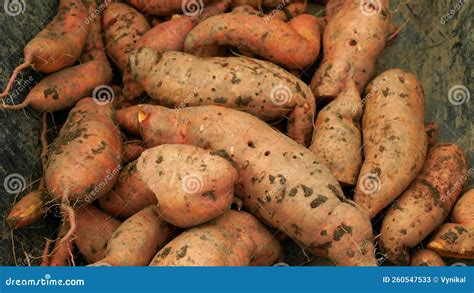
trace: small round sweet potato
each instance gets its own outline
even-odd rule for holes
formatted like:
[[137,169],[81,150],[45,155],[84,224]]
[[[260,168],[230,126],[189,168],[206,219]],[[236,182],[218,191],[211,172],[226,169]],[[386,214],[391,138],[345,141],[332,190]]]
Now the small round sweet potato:
[[410,260],[410,266],[443,266],[447,265],[445,263],[439,254],[432,250],[428,249],[422,249],[420,250],[419,250],[413,254]]
[[409,256],[408,249],[418,244],[441,224],[442,224],[461,192],[466,180],[464,175],[467,171],[467,160],[465,152],[455,144],[439,144],[429,150],[426,161],[420,173],[406,190],[389,210],[383,220],[380,239],[380,249],[387,254],[390,261],[395,264],[404,265],[409,264]]
[[177,145],[169,144],[155,147],[144,151],[138,160],[136,167],[142,179],[150,190],[155,194],[158,201],[158,210],[162,218],[175,226],[183,228],[195,226],[209,221],[219,216],[228,210],[233,201],[234,185],[237,179],[237,172],[229,161],[220,156],[219,152],[207,151],[198,147],[187,145]]
[[220,217],[208,223],[190,229],[184,232],[175,238],[158,252],[150,264],[150,266],[267,266],[273,264],[280,256],[282,252],[281,247],[277,239],[255,218],[251,214],[241,211],[239,212],[231,210]]

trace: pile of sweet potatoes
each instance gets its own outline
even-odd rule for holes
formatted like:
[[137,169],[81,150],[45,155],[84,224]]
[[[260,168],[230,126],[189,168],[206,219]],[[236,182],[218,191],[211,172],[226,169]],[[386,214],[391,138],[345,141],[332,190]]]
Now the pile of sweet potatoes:
[[[307,2],[251,1],[130,1],[61,0],[56,17],[24,48],[25,62],[16,69],[2,96],[7,96],[19,71],[29,66],[50,75],[33,87],[25,101],[17,105],[2,103],[1,108],[13,111],[29,106],[40,112],[70,111],[52,144],[43,138],[44,173],[39,188],[18,200],[6,218],[11,229],[20,229],[51,213],[61,216],[62,220],[57,234],[46,241],[40,265],[144,266],[268,266],[285,259],[282,246],[293,240],[308,254],[329,258],[336,266],[376,266],[380,261],[400,265],[445,265],[443,257],[474,258],[474,194],[472,189],[462,196],[470,171],[465,151],[453,143],[436,143],[437,128],[435,123],[424,124],[424,92],[417,76],[402,69],[390,69],[375,76],[375,64],[391,32],[391,18],[388,1],[328,0],[325,18],[305,13]],[[311,81],[304,77],[309,72],[314,75]]]

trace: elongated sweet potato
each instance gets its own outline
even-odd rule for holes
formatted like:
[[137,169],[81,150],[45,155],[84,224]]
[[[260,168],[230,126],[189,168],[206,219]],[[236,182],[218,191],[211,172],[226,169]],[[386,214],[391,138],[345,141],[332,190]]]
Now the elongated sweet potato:
[[138,212],[148,206],[157,204],[157,199],[154,193],[147,186],[137,171],[137,161],[133,161],[126,166],[120,173],[118,181],[109,193],[98,199],[99,206],[106,212],[111,215],[120,219],[125,219]]
[[168,144],[155,147],[144,151],[138,160],[137,169],[142,179],[148,187],[155,195],[158,201],[158,212],[165,221],[177,227],[186,228],[195,226],[209,221],[221,215],[230,208],[233,200],[234,186],[237,180],[237,172],[229,161],[220,156],[220,152],[210,152],[195,146]]
[[323,38],[323,45],[324,57],[322,63],[315,74],[311,83],[311,89],[316,97],[333,99],[341,92],[346,81],[353,80],[361,94],[369,80],[373,77],[376,60],[383,49],[390,30],[390,14],[387,0],[372,1],[368,0],[349,0],[344,2],[343,6],[337,8],[337,13],[330,18],[325,30]]
[[24,227],[28,226],[32,224],[41,218],[45,216],[46,212],[44,207],[45,199],[48,197],[47,192],[44,187],[42,187],[23,196],[13,207],[9,213],[5,221],[10,229],[15,229]]
[[426,161],[421,172],[390,209],[383,220],[380,239],[380,249],[388,255],[388,259],[393,263],[401,265],[409,265],[409,254],[408,249],[417,245],[428,235],[443,223],[461,192],[466,180],[463,176],[467,171],[467,160],[465,152],[455,144],[439,144],[429,150]]
[[[226,153],[234,162],[239,174],[239,179],[234,193],[242,199],[246,208],[261,219],[284,232],[312,252],[326,255],[339,265],[375,265],[372,229],[370,222],[364,211],[345,198],[338,183],[323,164],[319,163],[312,152],[275,130],[259,119],[243,112],[216,106],[206,106],[185,108],[178,112],[164,107],[142,105],[138,114],[144,141],[148,147],[169,143],[189,144]],[[137,111],[136,107],[128,111]]]
[[446,265],[442,258],[441,258],[439,254],[432,250],[428,249],[421,249],[414,253],[410,259],[410,266],[444,266]]
[[123,75],[124,91],[124,96],[129,99],[137,98],[144,90],[130,78],[130,72],[128,54],[133,48],[137,42],[150,28],[146,18],[133,8],[123,3],[110,3],[104,11],[103,18],[103,26],[105,33],[106,47],[107,53],[113,62]]
[[320,20],[314,16],[307,14],[299,15],[287,23],[277,18],[271,18],[267,21],[263,21],[259,16],[246,13],[227,13],[212,17],[200,23],[190,32],[186,38],[184,48],[185,52],[196,54],[203,56],[210,56],[200,48],[212,45],[228,45],[240,48],[260,56],[265,59],[273,62],[289,69],[303,69],[313,63],[318,56],[320,48],[321,29],[322,28]]
[[106,254],[106,249],[107,243],[116,229],[121,225],[120,221],[116,220],[100,210],[92,204],[80,207],[76,210],[77,228],[75,232],[75,237],[74,242],[82,256],[84,257],[87,262],[92,263],[104,258]]
[[281,256],[281,248],[279,243],[263,225],[255,218],[251,215],[245,212],[239,212],[230,210],[220,217],[206,224],[195,227],[184,232],[175,238],[159,251],[149,265],[154,266],[266,266],[273,264]]
[[87,10],[82,1],[83,0],[61,0],[59,4],[57,15],[49,24],[30,41],[26,45],[24,49],[24,62],[15,69],[4,91],[0,97],[5,97],[9,92],[19,72],[27,67],[31,66],[37,70],[47,73],[51,73],[67,67],[75,63],[80,56],[88,34],[89,26],[86,21]]
[[392,69],[381,74],[372,81],[367,88],[367,93],[365,97],[365,108],[362,121],[362,128],[365,160],[361,168],[354,197],[355,202],[366,208],[372,218],[402,193],[422,168],[426,156],[427,146],[427,136],[424,126],[424,97],[423,90],[416,77],[411,74],[398,69]]
[[309,149],[314,152],[319,161],[325,164],[337,180],[344,185],[355,185],[358,177],[360,168],[362,164],[362,137],[360,123],[362,114],[361,99],[356,87],[352,81],[352,84],[346,87],[338,96],[335,100],[330,103],[319,112],[314,128],[313,141]]
[[[439,230],[434,235],[428,244],[428,247],[438,252],[442,256],[458,258],[465,258],[474,259],[474,189],[469,189],[458,201],[452,211],[450,219],[452,223],[447,223],[441,226]],[[463,174],[464,179],[468,174]]]
[[171,15],[183,12],[188,15],[196,15],[201,13],[205,6],[212,1],[206,0],[142,0],[127,0],[127,4],[128,3],[143,13],[145,13],[160,16],[171,16]]
[[105,62],[93,60],[82,64],[67,68],[49,75],[32,88],[23,102],[16,105],[0,105],[0,108],[9,109],[22,109],[29,106],[38,111],[45,112],[52,112],[71,108],[79,100],[84,97],[90,96],[94,89],[99,86],[108,84],[112,78],[112,71],[109,65]]
[[172,227],[160,218],[155,206],[150,206],[135,214],[120,225],[107,244],[106,256],[93,265],[98,266],[147,266],[157,251],[163,247],[170,239],[173,231]]
[[288,127],[288,135],[299,143],[307,145],[311,142],[314,115],[315,111],[315,101],[308,87],[300,80],[274,64],[264,61],[242,57],[228,57],[200,58],[192,55],[176,52],[166,52],[161,56],[155,51],[149,48],[142,48],[130,55],[132,73],[135,79],[158,104],[179,109],[187,106],[206,105],[214,104],[241,110],[251,113],[266,121],[280,119],[287,115],[289,116]]
[[79,101],[69,114],[68,118],[51,148],[45,173],[45,180],[46,186],[53,199],[61,201],[65,196],[71,204],[88,203],[107,193],[117,180],[121,162],[121,139],[118,127],[113,123],[114,111],[110,104],[98,105],[90,98],[86,98]]
[[[86,20],[86,22],[90,23],[90,28],[89,33],[84,46],[83,51],[80,57],[80,62],[87,62],[93,60],[97,60],[102,61],[107,63],[109,62],[106,56],[105,51],[102,33],[102,15],[97,13],[99,7],[96,0],[82,0],[87,7],[89,16]],[[110,1],[105,1],[101,6],[103,10]]]

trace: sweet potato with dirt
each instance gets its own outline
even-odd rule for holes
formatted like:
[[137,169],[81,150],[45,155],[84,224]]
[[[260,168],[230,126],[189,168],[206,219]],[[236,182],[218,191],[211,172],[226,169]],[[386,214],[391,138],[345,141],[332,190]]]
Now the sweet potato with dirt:
[[180,228],[189,228],[209,221],[218,217],[228,210],[233,201],[234,193],[234,185],[237,180],[237,172],[230,162],[225,158],[221,157],[219,152],[208,151],[191,145],[184,145],[166,144],[149,149],[143,152],[136,165],[137,171],[146,185],[155,195],[158,201],[158,212],[165,221]]
[[180,13],[184,13],[188,15],[196,15],[200,14],[206,5],[212,1],[208,0],[127,0],[127,2],[138,10],[143,13],[150,14],[158,16],[170,16],[174,14]]
[[266,121],[276,120],[288,116],[288,135],[299,143],[307,145],[311,142],[314,114],[315,116],[315,101],[308,87],[301,80],[277,66],[269,62],[243,57],[224,57],[203,58],[179,52],[167,52],[161,55],[149,48],[142,48],[130,55],[132,74],[135,79],[158,104],[179,109],[187,106],[210,105],[218,105],[237,109],[248,112]]
[[266,266],[271,265],[280,257],[282,250],[278,240],[254,217],[248,213],[241,211],[239,212],[231,210],[220,217],[208,223],[189,229],[178,236],[171,241],[159,251],[150,263],[151,266]]
[[445,262],[443,260],[439,254],[432,250],[428,249],[421,249],[414,253],[410,259],[410,266],[446,266]]
[[81,63],[87,62],[93,60],[97,60],[102,61],[109,64],[105,51],[102,33],[102,15],[97,13],[98,12],[109,4],[107,0],[99,7],[96,0],[82,0],[87,7],[88,11],[88,17],[85,22],[90,24],[90,28],[89,33],[84,46],[80,59]]
[[387,254],[391,262],[400,265],[409,265],[409,254],[408,249],[417,245],[427,236],[443,223],[461,192],[466,180],[462,180],[463,176],[467,171],[467,160],[465,152],[455,144],[439,144],[429,149],[426,161],[420,173],[389,210],[385,216],[382,223],[380,241],[380,249]]
[[49,258],[42,261],[42,266],[70,266],[74,265],[75,260],[74,247],[73,239],[71,238],[67,239],[67,241],[61,241],[70,229],[69,223],[64,218],[59,228],[57,238],[54,244],[54,247]]
[[[450,222],[443,225],[436,232],[428,244],[428,247],[436,251],[443,256],[455,258],[461,258],[474,259],[474,189],[470,189],[458,200],[451,213]],[[463,178],[467,178],[467,174],[463,174]]]
[[57,138],[51,147],[45,173],[45,183],[51,197],[57,201],[64,199],[72,205],[89,203],[107,193],[116,182],[120,168],[122,147],[120,132],[114,121],[114,110],[110,104],[99,105],[90,98],[84,98],[78,102],[70,112],[66,121]]
[[87,262],[92,263],[104,258],[106,254],[106,249],[107,243],[116,229],[120,226],[121,222],[112,217],[100,210],[93,204],[90,204],[76,209],[77,228],[74,234],[75,236],[74,242],[82,256],[84,257]]
[[392,69],[381,74],[372,81],[366,89],[367,93],[364,99],[365,107],[362,119],[362,128],[365,160],[362,165],[359,176],[354,197],[355,202],[367,209],[371,218],[372,218],[401,194],[405,190],[421,169],[425,160],[427,149],[427,136],[424,125],[424,97],[423,90],[418,80],[414,75],[399,69]]
[[[270,225],[281,230],[312,252],[328,256],[338,265],[375,265],[376,261],[374,256],[372,228],[370,221],[365,212],[346,199],[337,181],[330,173],[326,166],[318,161],[311,151],[287,137],[252,115],[231,109],[215,106],[206,106],[185,108],[178,111],[158,106],[141,105],[138,112],[142,135],[148,148],[167,143],[189,144],[220,152],[234,161],[239,177],[236,187],[235,194],[242,199],[246,209]],[[136,111],[138,108],[132,108],[120,111]]]
[[24,62],[15,69],[4,91],[0,96],[1,99],[8,94],[18,74],[24,69],[31,66],[35,69],[45,73],[51,73],[67,67],[73,64],[78,60],[80,56],[88,35],[89,26],[86,21],[87,13],[87,9],[81,0],[60,0],[57,14],[49,24],[31,40],[24,47]]
[[157,204],[157,199],[154,193],[150,190],[142,179],[137,169],[137,161],[134,161],[125,166],[125,167],[121,172],[117,182],[110,192],[109,192],[104,196],[98,199],[99,207],[110,215],[124,220],[148,206]]
[[96,262],[93,266],[147,266],[158,250],[162,248],[170,239],[172,235],[173,228],[159,217],[156,206],[150,206],[137,213],[122,223],[113,234],[107,244],[106,256],[102,259]]
[[361,98],[353,82],[339,94],[337,98],[324,107],[318,114],[314,128],[313,141],[309,149],[314,152],[319,161],[325,164],[341,185],[355,185],[358,177],[360,168],[362,164],[362,144],[361,121],[362,111]]
[[25,195],[17,202],[14,205],[7,216],[5,221],[7,225],[10,229],[16,229],[28,226],[34,223],[41,218],[45,216],[46,210],[44,206],[45,200],[48,196],[47,192],[44,187],[33,191]]
[[311,89],[316,97],[335,99],[343,89],[345,82],[353,80],[361,94],[374,73],[376,60],[384,48],[390,29],[390,13],[387,0],[372,1],[368,0],[349,0],[344,2],[343,6],[337,8],[338,12],[330,18],[323,35],[323,47],[324,55],[322,63],[316,72],[311,83]]
[[105,33],[105,41],[107,53],[113,62],[122,74],[124,86],[124,94],[126,98],[131,99],[137,97],[143,93],[143,89],[130,78],[130,70],[128,54],[134,47],[137,42],[150,28],[146,18],[133,8],[123,3],[110,3],[104,11],[103,16],[103,26]]
[[200,23],[186,37],[184,48],[185,52],[205,56],[210,56],[206,51],[201,49],[211,45],[233,46],[255,54],[267,60],[289,69],[303,69],[309,66],[317,59],[320,49],[322,22],[317,17],[307,14],[299,15],[287,23],[277,18],[269,18],[267,22],[259,16],[246,13],[238,13],[232,12],[211,17]]

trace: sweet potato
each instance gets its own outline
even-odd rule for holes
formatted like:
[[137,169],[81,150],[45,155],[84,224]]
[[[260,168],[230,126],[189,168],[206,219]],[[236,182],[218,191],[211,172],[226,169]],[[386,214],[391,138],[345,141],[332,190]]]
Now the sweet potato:
[[66,197],[70,203],[88,203],[107,193],[117,180],[121,162],[121,138],[118,127],[113,123],[114,111],[110,104],[98,105],[90,98],[86,98],[79,101],[70,113],[56,140],[51,147],[45,174],[45,180],[46,186],[53,199],[60,200]]
[[362,120],[362,128],[365,160],[361,168],[354,197],[355,202],[367,209],[371,218],[387,206],[402,193],[423,167],[427,149],[427,136],[424,126],[424,96],[422,88],[415,76],[399,69],[392,69],[381,74],[372,81],[367,88],[367,94],[365,98],[365,108]]
[[346,86],[344,90],[338,96],[338,97],[321,110],[318,114],[314,128],[313,141],[309,149],[314,152],[319,161],[325,164],[341,185],[355,185],[358,177],[360,168],[362,164],[362,136],[360,126],[360,122],[362,114],[361,99],[356,87],[352,81],[351,85]]
[[124,91],[124,96],[130,100],[142,94],[143,89],[130,78],[130,69],[128,55],[137,42],[150,28],[146,18],[133,8],[123,3],[110,3],[104,11],[103,18],[103,26],[105,33],[106,47],[107,53],[113,62],[123,75]]
[[442,258],[441,258],[439,254],[432,250],[428,249],[423,249],[419,250],[413,254],[410,260],[410,266],[444,266],[446,265]]
[[267,266],[273,264],[280,256],[282,251],[279,243],[263,225],[258,220],[248,213],[230,210],[220,217],[208,223],[190,229],[184,232],[175,238],[158,252],[150,264],[152,266]]
[[41,218],[44,217],[46,212],[44,206],[45,199],[48,197],[47,192],[44,187],[43,187],[29,193],[25,195],[16,203],[14,205],[10,211],[5,221],[7,225],[10,229],[16,229],[28,226],[34,223]]
[[136,114],[140,107],[141,106],[133,106],[126,108],[123,110],[118,110],[116,113],[116,120],[118,125],[129,134],[136,136],[140,136],[140,128],[137,115]]
[[142,0],[127,0],[127,4],[128,3],[133,6],[141,12],[158,16],[171,16],[171,15],[183,12],[189,15],[196,15],[201,13],[205,6],[212,1],[206,0]]
[[[319,163],[312,152],[272,128],[258,118],[243,112],[216,106],[206,106],[185,108],[178,112],[164,107],[142,105],[138,114],[142,132],[147,148],[167,143],[189,144],[226,153],[235,162],[235,166],[239,173],[239,179],[234,193],[242,199],[246,208],[265,222],[283,231],[310,251],[316,253],[326,255],[339,265],[375,265],[372,229],[370,221],[365,212],[346,199],[338,183],[323,164]],[[128,111],[137,111],[136,107]]]
[[[428,244],[428,247],[436,251],[443,256],[457,258],[465,258],[474,259],[474,189],[469,189],[458,201],[452,211],[450,219],[451,223],[447,223],[441,226],[439,230],[434,235]],[[463,174],[464,181],[467,174]]]
[[118,181],[110,192],[98,199],[99,206],[106,212],[111,215],[120,219],[126,219],[144,208],[148,206],[157,204],[157,200],[155,195],[142,180],[140,175],[137,171],[137,161],[133,161],[126,166],[120,173]]
[[135,214],[120,225],[107,244],[106,257],[92,265],[99,266],[143,266],[148,265],[155,253],[169,241],[173,231],[172,227],[160,218],[155,206],[150,206]]
[[383,220],[380,239],[380,249],[388,255],[388,259],[393,263],[401,265],[409,265],[409,254],[408,249],[417,245],[443,222],[460,194],[466,181],[463,174],[467,173],[467,160],[465,152],[455,144],[439,144],[429,150],[426,161],[420,173],[406,190],[389,210]]
[[129,162],[134,161],[139,158],[139,157],[144,150],[146,150],[146,149],[143,145],[143,141],[128,141],[124,143],[122,157],[124,162]]
[[376,60],[383,49],[390,30],[390,14],[388,6],[388,0],[371,1],[367,0],[349,0],[344,2],[343,6],[338,8],[338,12],[330,18],[325,30],[323,38],[323,47],[324,55],[322,63],[316,72],[311,83],[311,89],[316,97],[335,99],[343,89],[343,85],[349,80],[353,80],[361,94],[369,80],[373,77]]
[[241,5],[234,7],[232,10],[233,13],[246,13],[263,17],[263,21],[268,21],[272,18],[278,18],[283,21],[288,21],[288,17],[285,12],[286,11],[280,10],[273,10],[269,13],[265,14],[264,13],[249,5]]
[[220,156],[219,152],[206,151],[198,147],[187,145],[176,145],[170,144],[155,147],[144,151],[138,160],[137,171],[149,189],[153,191],[158,201],[158,212],[165,221],[175,226],[182,228],[192,227],[209,221],[221,215],[230,208],[233,200],[234,186],[237,180],[237,172],[229,161]]
[[198,24],[186,37],[184,48],[185,52],[196,54],[203,56],[210,56],[200,48],[212,45],[229,45],[243,49],[289,69],[303,69],[312,64],[317,58],[319,53],[322,24],[320,20],[314,16],[307,14],[299,15],[287,23],[277,18],[273,18],[263,22],[261,17],[246,13],[227,13],[212,17]]
[[70,228],[67,218],[63,220],[58,232],[57,239],[55,242],[53,250],[49,259],[49,263],[43,262],[44,265],[55,266],[69,266],[74,265],[74,253],[73,240],[74,239],[70,238],[65,241],[61,241],[68,232]]
[[135,46],[136,50],[142,47],[148,47],[155,50],[161,54],[168,51],[183,51],[184,47],[184,40],[189,33],[195,26],[199,22],[210,17],[224,12],[228,6],[228,2],[221,2],[219,3],[211,4],[204,9],[202,14],[195,16],[189,16],[185,15],[177,18],[173,18],[154,27],[145,33],[137,42]]
[[192,55],[176,52],[167,52],[160,56],[157,52],[149,48],[142,48],[130,55],[132,74],[137,81],[158,104],[179,109],[188,106],[216,104],[245,111],[255,115],[266,121],[280,119],[287,115],[289,116],[288,127],[288,135],[299,143],[307,145],[311,142],[314,115],[315,111],[315,101],[308,87],[300,80],[274,64],[264,61],[242,57],[228,57],[200,58]]
[[92,204],[90,204],[76,209],[77,228],[75,232],[75,237],[74,242],[82,256],[84,257],[87,262],[92,263],[104,258],[106,254],[106,249],[107,243],[116,229],[121,225],[120,221],[116,220],[100,210]]
[[24,46],[24,62],[15,69],[4,91],[0,97],[5,97],[9,92],[19,72],[26,68],[31,66],[35,69],[47,73],[51,73],[67,67],[75,63],[80,56],[88,34],[89,26],[86,22],[87,9],[81,0],[60,0],[57,14],[49,24],[31,40]]

